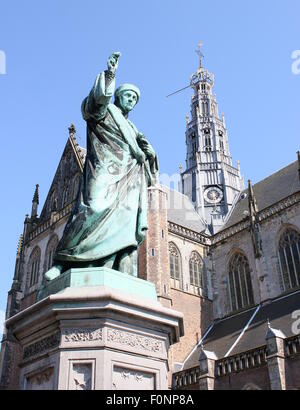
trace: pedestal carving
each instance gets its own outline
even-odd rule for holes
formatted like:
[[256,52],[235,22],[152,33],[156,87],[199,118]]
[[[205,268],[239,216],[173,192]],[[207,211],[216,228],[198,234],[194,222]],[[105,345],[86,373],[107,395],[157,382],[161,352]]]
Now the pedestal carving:
[[128,346],[143,350],[155,352],[163,352],[163,347],[162,342],[150,337],[145,337],[118,330],[112,329],[108,329],[107,334],[107,340],[111,342],[117,343],[123,345],[128,345]]

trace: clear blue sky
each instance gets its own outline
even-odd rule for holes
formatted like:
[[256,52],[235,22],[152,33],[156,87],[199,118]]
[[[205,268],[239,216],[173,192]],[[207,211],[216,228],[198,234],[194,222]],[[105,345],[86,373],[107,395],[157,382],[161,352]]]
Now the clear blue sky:
[[300,76],[292,73],[292,51],[300,49],[300,0],[253,0],[249,1],[219,0],[117,0],[113,1],[95,0],[78,1],[74,0],[24,1],[1,1],[0,12],[0,49],[6,53],[6,75],[0,75],[1,186],[2,190],[1,223],[0,311],[5,309],[7,294],[12,282],[18,238],[23,229],[24,215],[29,213],[35,184],[40,183],[40,210],[43,203],[68,136],[67,128],[73,121],[77,127],[80,144],[85,145],[85,124],[80,115],[81,100],[87,95],[97,73],[106,68],[106,60],[111,52],[120,50],[122,54],[117,75],[117,82],[135,82],[142,90],[141,100],[131,118],[151,141],[159,156],[161,172],[174,173],[185,159],[185,116],[189,109],[191,91],[187,90],[168,99],[166,95],[188,84],[190,75],[197,69],[198,59],[194,51],[200,39],[204,42],[205,66],[215,73],[215,86],[220,112],[225,111],[231,153],[235,162],[239,158],[244,177],[255,182],[296,159],[296,152],[300,147],[299,141],[300,121]]

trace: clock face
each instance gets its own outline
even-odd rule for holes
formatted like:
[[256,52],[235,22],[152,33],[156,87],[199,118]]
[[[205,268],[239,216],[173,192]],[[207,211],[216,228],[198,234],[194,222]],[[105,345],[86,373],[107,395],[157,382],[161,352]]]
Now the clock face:
[[206,189],[204,192],[204,199],[209,203],[214,204],[218,203],[222,200],[223,196],[223,193],[221,189],[217,187],[213,187]]

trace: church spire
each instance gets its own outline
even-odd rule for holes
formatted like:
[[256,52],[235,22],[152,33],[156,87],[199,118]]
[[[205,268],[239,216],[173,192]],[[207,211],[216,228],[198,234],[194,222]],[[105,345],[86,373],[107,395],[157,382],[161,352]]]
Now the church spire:
[[240,169],[233,166],[229,148],[228,137],[224,114],[219,115],[217,97],[214,91],[214,74],[203,67],[202,42],[199,42],[196,52],[199,57],[199,66],[196,71],[190,78],[190,85],[194,92],[191,101],[191,115],[186,117],[186,170],[181,173],[182,192],[190,198],[201,217],[205,220],[210,231],[215,233],[222,227],[235,199],[244,186],[243,180],[240,174]]

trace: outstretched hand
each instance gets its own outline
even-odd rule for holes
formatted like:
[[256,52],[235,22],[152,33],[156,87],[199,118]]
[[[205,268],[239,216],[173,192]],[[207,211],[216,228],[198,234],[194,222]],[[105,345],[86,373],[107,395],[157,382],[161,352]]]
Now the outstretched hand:
[[118,66],[118,60],[121,55],[121,53],[119,52],[115,52],[110,55],[110,56],[107,63],[108,70],[114,74]]

